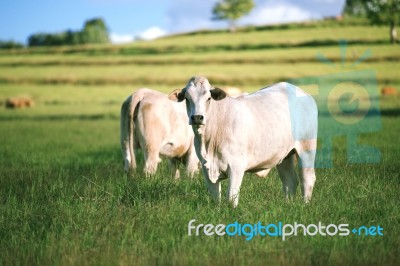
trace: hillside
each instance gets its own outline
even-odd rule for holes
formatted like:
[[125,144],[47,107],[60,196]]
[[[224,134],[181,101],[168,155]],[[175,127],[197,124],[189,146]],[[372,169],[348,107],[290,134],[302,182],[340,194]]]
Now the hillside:
[[[400,46],[388,44],[386,27],[369,26],[364,23],[348,23],[328,21],[309,24],[294,24],[279,26],[246,28],[234,34],[223,31],[209,31],[171,36],[152,41],[143,41],[125,45],[76,46],[66,47],[32,48],[0,51],[0,82],[3,87],[24,91],[20,85],[32,87],[45,85],[111,86],[127,85],[131,88],[150,87],[167,92],[176,87],[181,87],[192,75],[206,75],[215,85],[224,85],[239,86],[248,91],[252,91],[274,82],[308,76],[323,75],[340,71],[371,69],[376,71],[379,85],[400,86],[400,78],[397,73],[400,56]],[[341,40],[345,40],[347,45],[345,50],[338,45]],[[353,64],[363,56],[366,56],[360,64]],[[333,64],[323,62],[327,59]]]

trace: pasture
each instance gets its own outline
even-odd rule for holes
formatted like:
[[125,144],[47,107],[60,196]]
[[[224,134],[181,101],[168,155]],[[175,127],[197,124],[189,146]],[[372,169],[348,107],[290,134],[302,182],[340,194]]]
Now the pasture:
[[[325,75],[342,71],[372,69],[377,75],[378,88],[387,85],[400,88],[399,69],[400,47],[387,44],[387,27],[372,27],[364,25],[323,25],[257,29],[230,34],[225,32],[209,32],[170,37],[154,41],[118,46],[101,46],[24,49],[0,52],[0,194],[0,264],[67,265],[145,265],[149,264],[254,265],[279,264],[308,265],[399,265],[400,225],[399,203],[400,193],[400,100],[399,96],[380,97],[382,129],[374,133],[362,134],[358,140],[381,150],[381,161],[377,164],[348,164],[346,137],[333,138],[333,153],[334,167],[318,169],[312,203],[304,205],[299,188],[295,198],[285,202],[281,189],[281,183],[275,169],[264,180],[247,174],[243,181],[239,207],[232,210],[224,200],[219,205],[210,198],[200,174],[193,181],[184,176],[179,180],[173,180],[169,175],[166,161],[161,164],[157,174],[151,178],[125,176],[119,142],[119,112],[122,101],[137,88],[147,87],[167,93],[177,88],[182,88],[192,75],[206,75],[214,85],[240,86],[244,91],[253,91],[274,82],[307,76]],[[278,237],[256,236],[248,242],[244,236],[188,236],[188,222],[193,219],[198,223],[262,223],[349,224],[350,229],[364,225],[384,227],[383,236],[303,236],[291,237],[285,241]],[[33,108],[11,110],[3,108],[6,98],[27,94],[36,102]],[[348,40],[344,65],[337,40],[343,38]],[[315,58],[318,51],[330,59],[336,67],[323,63]],[[355,66],[351,65],[369,48],[371,57]],[[223,194],[228,185],[223,181]]]

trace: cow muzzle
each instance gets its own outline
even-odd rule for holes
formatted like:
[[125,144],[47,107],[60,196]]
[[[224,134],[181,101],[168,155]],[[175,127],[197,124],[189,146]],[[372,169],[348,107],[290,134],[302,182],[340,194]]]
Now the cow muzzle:
[[192,115],[191,118],[191,125],[204,125],[204,116],[202,115]]

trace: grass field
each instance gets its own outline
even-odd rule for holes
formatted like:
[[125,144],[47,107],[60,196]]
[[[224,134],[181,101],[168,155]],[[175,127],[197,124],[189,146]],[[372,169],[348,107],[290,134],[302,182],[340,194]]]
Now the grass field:
[[[157,174],[151,178],[130,178],[124,174],[119,142],[119,111],[121,102],[136,88],[148,87],[167,92],[183,86],[192,75],[203,74],[209,76],[213,84],[238,86],[249,92],[284,79],[328,74],[344,71],[371,69],[377,72],[378,89],[385,85],[400,87],[399,70],[400,47],[387,44],[385,27],[354,26],[308,27],[240,32],[232,36],[225,32],[191,34],[121,46],[84,47],[16,50],[0,53],[0,103],[13,96],[28,95],[36,101],[34,108],[15,110],[0,108],[0,265],[146,265],[150,264],[205,265],[264,265],[268,264],[315,265],[399,265],[400,225],[399,205],[400,191],[400,117],[400,96],[385,96],[380,98],[382,129],[376,133],[361,134],[359,142],[379,148],[382,160],[377,164],[348,164],[346,137],[333,138],[333,168],[318,169],[313,201],[307,205],[303,203],[299,191],[294,199],[285,202],[281,189],[281,183],[275,170],[264,180],[247,174],[243,182],[239,207],[232,210],[225,201],[218,205],[210,198],[200,175],[192,180],[185,177],[174,181],[169,175],[166,161],[161,164]],[[255,237],[249,242],[243,237],[187,236],[188,222],[196,218],[196,224],[245,223],[297,223],[349,224],[349,228],[381,225],[384,236],[298,236],[283,241],[278,237]],[[332,43],[342,38],[348,39],[346,68],[342,68],[339,46]],[[350,65],[369,48],[373,56],[354,67]],[[336,64],[335,68],[318,61],[315,56],[319,51]]]

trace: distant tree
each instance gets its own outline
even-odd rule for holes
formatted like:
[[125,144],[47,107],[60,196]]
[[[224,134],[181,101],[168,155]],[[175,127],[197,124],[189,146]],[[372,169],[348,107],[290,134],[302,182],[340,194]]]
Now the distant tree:
[[28,38],[28,45],[32,47],[33,46],[45,46],[46,44],[45,42],[46,38],[46,34],[42,33],[37,33],[30,35]]
[[82,38],[83,43],[108,43],[110,42],[108,34],[108,30],[105,23],[104,22],[101,18],[97,18],[86,21],[83,29],[81,33],[82,34],[81,38]]
[[109,43],[108,30],[103,20],[99,18],[97,18],[86,21],[82,30],[80,31],[76,31],[68,30],[63,32],[50,34],[46,33],[37,33],[33,34],[28,37],[28,46],[50,46],[69,45],[73,45],[89,43]]
[[51,34],[47,34],[46,37],[46,41],[45,39],[46,45],[51,46],[58,46],[65,45],[66,43],[66,36],[65,32],[60,32],[62,33]]
[[253,9],[254,5],[254,0],[220,0],[214,6],[212,11],[213,15],[212,20],[227,20],[229,23],[229,28],[231,32],[236,32],[236,21],[241,17],[249,13]]
[[62,32],[62,33],[51,34],[41,33],[32,34],[28,39],[28,45],[31,46],[54,46],[65,45],[65,36],[66,34]]
[[366,8],[365,1],[363,0],[346,0],[346,2],[343,11],[343,15],[352,16],[365,16],[366,14]]
[[369,0],[365,2],[366,6],[366,14],[368,18],[372,23],[380,25],[389,25],[390,29],[390,42],[395,44],[397,37],[396,27],[399,23],[400,19],[400,0]]
[[22,48],[25,46],[21,43],[20,43],[10,40],[12,41],[4,41],[0,40],[0,49],[7,49]]
[[69,30],[65,32],[65,38],[64,43],[67,45],[73,45],[82,44],[81,32],[79,31],[75,31]]
[[397,37],[396,27],[399,23],[400,19],[400,0],[347,0],[343,11],[344,15],[351,16],[365,17],[370,20],[371,23],[379,25],[389,25],[390,29],[390,42],[395,44]]

